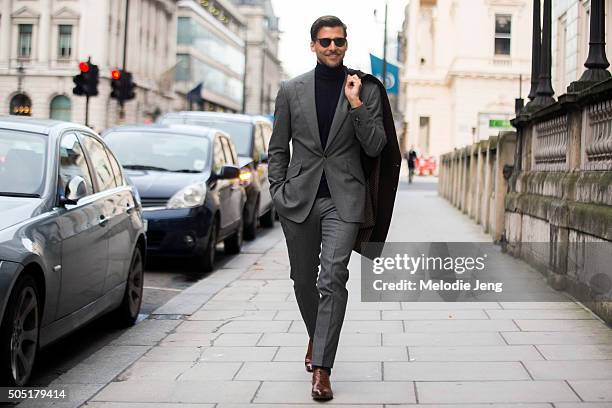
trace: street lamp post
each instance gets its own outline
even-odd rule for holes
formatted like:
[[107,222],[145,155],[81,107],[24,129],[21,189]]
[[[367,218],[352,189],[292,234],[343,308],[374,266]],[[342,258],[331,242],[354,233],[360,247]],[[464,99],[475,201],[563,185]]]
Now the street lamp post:
[[587,68],[578,81],[574,81],[567,89],[568,92],[579,92],[596,83],[610,78],[611,74],[607,69],[610,65],[606,57],[605,44],[605,4],[604,0],[591,0],[590,23],[590,32],[589,51],[587,60],[584,65]]
[[384,29],[383,52],[383,65],[382,69],[383,85],[386,90],[387,77],[386,79],[387,73],[387,39],[388,17],[388,3],[386,0],[385,5],[385,10]]
[[553,97],[554,91],[552,87],[551,74],[551,63],[552,55],[551,44],[552,12],[551,0],[544,0],[543,16],[542,44],[540,66],[540,72],[538,86],[536,93],[536,97],[533,101],[533,104],[539,107],[545,107],[555,102]]

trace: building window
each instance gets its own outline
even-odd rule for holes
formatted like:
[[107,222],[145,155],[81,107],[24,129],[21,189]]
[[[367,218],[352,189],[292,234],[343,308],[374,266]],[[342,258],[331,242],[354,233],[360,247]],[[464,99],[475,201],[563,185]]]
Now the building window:
[[52,99],[50,106],[50,118],[55,120],[70,121],[71,119],[71,102],[69,98],[63,95],[58,95]]
[[32,104],[31,100],[27,95],[23,94],[17,94],[11,99],[10,104],[10,114],[20,116],[31,116],[32,112]]
[[63,59],[69,59],[72,54],[72,25],[59,25],[58,48],[58,58]]
[[495,15],[495,55],[510,55],[511,43],[511,15]]
[[18,47],[18,56],[21,58],[30,58],[32,49],[32,40],[33,24],[19,24]]

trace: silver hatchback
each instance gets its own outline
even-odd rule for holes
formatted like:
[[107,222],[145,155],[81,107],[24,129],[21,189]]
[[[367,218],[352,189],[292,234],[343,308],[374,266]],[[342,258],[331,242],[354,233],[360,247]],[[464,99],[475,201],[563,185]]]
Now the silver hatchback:
[[127,325],[136,323],[141,304],[143,288],[144,255],[146,247],[145,232],[137,191],[126,180],[118,162],[103,140],[86,127],[71,123],[0,116],[0,318],[0,384],[24,386],[31,375],[38,350],[106,312],[115,312],[118,324]]

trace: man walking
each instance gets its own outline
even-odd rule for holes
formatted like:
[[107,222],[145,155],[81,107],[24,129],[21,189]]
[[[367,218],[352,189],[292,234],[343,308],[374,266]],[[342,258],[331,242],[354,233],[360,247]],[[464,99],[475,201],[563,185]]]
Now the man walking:
[[[311,27],[311,50],[316,54],[317,64],[314,70],[281,84],[276,101],[274,127],[269,147],[269,174],[271,194],[286,238],[296,299],[310,339],[308,343],[305,361],[306,370],[313,372],[311,396],[316,400],[330,400],[333,396],[329,378],[335,357],[346,308],[348,295],[346,285],[349,275],[347,266],[361,224],[365,218],[366,181],[361,162],[361,151],[372,157],[379,156],[386,143],[380,88],[372,82],[361,83],[359,76],[347,74],[343,59],[348,47],[346,26],[335,16],[324,16],[316,20]],[[291,155],[289,145],[291,140],[293,151]]]
[[409,174],[408,173],[409,184],[411,184],[413,180],[415,171],[415,168],[417,156],[415,149],[414,151],[414,146],[411,146],[410,150],[409,151],[405,153],[405,155],[407,162]]

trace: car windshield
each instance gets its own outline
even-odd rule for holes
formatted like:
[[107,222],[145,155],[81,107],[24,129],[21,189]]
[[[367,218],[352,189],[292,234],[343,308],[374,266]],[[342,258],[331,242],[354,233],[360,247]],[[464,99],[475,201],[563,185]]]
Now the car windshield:
[[229,135],[235,146],[237,154],[240,156],[251,156],[252,135],[253,125],[249,123],[218,119],[198,118],[187,118],[170,118],[164,119],[164,123],[172,123],[176,124],[181,123],[191,125],[204,126],[221,130]]
[[45,169],[47,145],[47,135],[0,129],[0,196],[35,197],[40,197],[44,189],[45,179]]
[[203,137],[180,134],[171,132],[143,131],[117,131],[108,133],[104,138],[106,142],[116,155],[124,168],[129,169],[192,173],[201,173],[206,169],[209,155],[209,140]]

